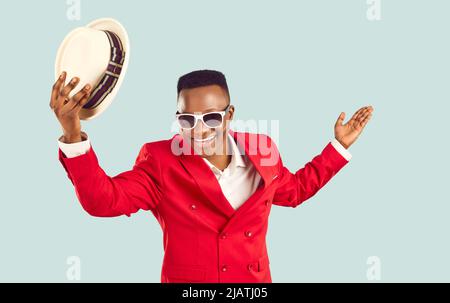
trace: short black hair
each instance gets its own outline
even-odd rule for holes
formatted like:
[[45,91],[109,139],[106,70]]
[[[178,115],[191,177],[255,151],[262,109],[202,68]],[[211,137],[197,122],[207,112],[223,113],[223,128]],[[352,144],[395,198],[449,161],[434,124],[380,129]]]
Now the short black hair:
[[197,70],[184,75],[179,78],[177,88],[177,94],[178,98],[182,89],[187,89],[194,88],[211,85],[217,85],[221,87],[226,93],[229,99],[230,95],[226,79],[224,74],[218,71],[212,70]]

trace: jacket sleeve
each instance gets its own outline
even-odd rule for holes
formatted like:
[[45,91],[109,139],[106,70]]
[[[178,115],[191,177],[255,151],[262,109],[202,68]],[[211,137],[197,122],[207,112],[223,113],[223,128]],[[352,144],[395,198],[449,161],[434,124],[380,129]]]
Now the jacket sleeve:
[[317,193],[341,168],[345,166],[348,162],[336,149],[330,142],[320,154],[315,157],[301,169],[292,174],[283,164],[281,158],[279,158],[278,165],[278,171],[279,185],[276,190],[274,195],[273,204],[288,207],[296,207]]
[[150,210],[154,212],[160,201],[162,196],[161,173],[159,162],[150,152],[147,143],[142,147],[131,170],[123,172],[113,177],[108,176],[100,166],[96,155],[91,145],[87,153],[73,158],[67,158],[60,148],[59,151],[59,159],[65,170],[75,189],[76,194],[84,210],[93,216],[100,217],[114,217],[122,215],[129,216],[139,210]]

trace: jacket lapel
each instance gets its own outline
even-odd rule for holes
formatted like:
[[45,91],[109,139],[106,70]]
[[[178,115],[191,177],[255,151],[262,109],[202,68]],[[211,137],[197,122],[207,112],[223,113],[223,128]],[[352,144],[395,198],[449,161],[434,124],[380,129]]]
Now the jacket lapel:
[[[264,136],[260,136],[256,134],[245,133],[230,131],[234,138],[235,138],[239,148],[244,148],[245,153],[261,177],[262,183],[256,190],[234,213],[222,230],[223,233],[230,228],[236,220],[237,220],[255,203],[259,200],[265,191],[265,190],[272,182],[276,173],[277,162],[270,165],[272,163],[266,159],[262,155],[266,153],[266,152],[262,153],[260,147],[261,145],[260,138],[267,138]],[[278,155],[272,155],[270,154],[278,149],[274,148],[268,148],[268,144],[264,144],[270,151],[268,154],[269,157],[278,157]]]
[[[265,136],[241,132],[237,132],[229,130],[242,154],[242,150],[252,163],[257,171],[261,175],[262,182],[254,194],[235,211],[224,195],[219,183],[210,168],[199,155],[195,154],[193,148],[187,143],[183,139],[181,135],[176,135],[177,144],[180,148],[178,158],[188,174],[194,179],[199,188],[210,203],[229,218],[234,217],[239,213],[244,212],[252,203],[256,199],[262,194],[272,181],[276,165],[266,165],[264,156],[260,147],[262,143],[257,140],[265,140]],[[264,143],[264,146],[272,151],[277,149],[269,148],[268,143]],[[268,155],[269,157],[274,155]]]
[[182,150],[179,159],[186,171],[194,180],[208,201],[227,217],[231,217],[235,211],[226,198],[223,193],[217,179],[211,169],[199,155],[195,154],[193,149],[190,145],[185,143],[181,135],[178,135],[180,141],[179,145]]
[[[265,159],[261,150],[261,146],[266,147],[263,149],[270,149],[270,151],[275,150],[269,147],[267,142],[263,144],[265,145],[262,145],[260,137],[264,137],[256,134],[245,133],[241,132],[237,132],[230,130],[230,134],[234,137],[238,146],[240,150],[244,149],[245,154],[249,159],[252,163],[255,168],[260,175],[263,181],[263,188],[265,189],[272,181],[272,177],[274,169],[272,165],[266,165],[266,163],[270,163]],[[274,156],[269,153],[268,154],[269,157]]]

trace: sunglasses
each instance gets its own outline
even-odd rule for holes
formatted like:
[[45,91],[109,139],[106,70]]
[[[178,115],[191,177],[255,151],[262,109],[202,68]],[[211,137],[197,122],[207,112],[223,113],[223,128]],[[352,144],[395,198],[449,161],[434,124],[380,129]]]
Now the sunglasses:
[[209,128],[216,128],[222,126],[224,117],[229,110],[230,106],[229,104],[223,111],[210,112],[203,114],[195,114],[177,113],[176,116],[179,125],[182,129],[187,130],[194,129],[197,124],[198,120],[200,120]]

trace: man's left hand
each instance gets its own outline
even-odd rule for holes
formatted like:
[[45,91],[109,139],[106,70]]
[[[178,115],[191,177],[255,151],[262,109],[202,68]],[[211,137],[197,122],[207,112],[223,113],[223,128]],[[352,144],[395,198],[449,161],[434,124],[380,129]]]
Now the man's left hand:
[[346,149],[350,147],[356,140],[362,132],[364,128],[367,124],[371,118],[373,110],[374,110],[372,106],[367,106],[358,110],[347,123],[343,124],[345,118],[345,114],[346,113],[342,112],[336,122],[335,127],[335,137]]

